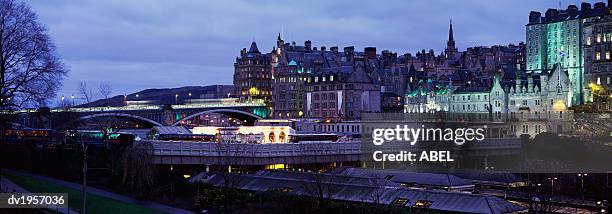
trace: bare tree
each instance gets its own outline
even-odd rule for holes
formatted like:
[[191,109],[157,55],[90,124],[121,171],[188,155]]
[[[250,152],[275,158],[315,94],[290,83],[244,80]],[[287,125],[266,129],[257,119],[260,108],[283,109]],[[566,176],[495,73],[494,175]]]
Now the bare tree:
[[83,81],[81,81],[80,83],[79,81],[78,90],[77,88],[79,95],[84,101],[85,102],[85,106],[89,106],[89,103],[93,101],[94,99],[94,94],[92,89],[90,88],[88,88],[87,83]]
[[112,85],[108,82],[101,82],[98,87],[98,90],[102,98],[107,99],[109,98],[112,92]]
[[26,4],[12,0],[0,0],[0,109],[14,109],[34,106],[45,105],[49,98],[53,97],[61,85],[61,82],[68,71],[61,62],[55,47],[47,33],[45,27],[39,23],[38,17]]
[[[44,26],[38,22],[37,16],[27,5],[11,0],[0,0],[0,110],[12,110],[26,107],[33,107],[46,104],[49,98],[54,96],[68,70],[64,67]],[[13,116],[1,115],[0,120],[0,132],[4,132],[5,128],[13,121]]]
[[[101,132],[104,142],[109,149],[110,145],[106,141],[110,134],[118,132],[123,125],[122,121],[118,118],[108,116],[110,117],[97,118],[99,117],[94,117],[90,119],[92,122],[93,128]],[[96,96],[92,88],[88,87],[86,82],[80,82],[78,89],[79,94],[86,103],[85,105],[89,106],[91,102],[93,102]],[[101,83],[98,88],[98,93],[103,97],[108,97],[111,92],[111,88],[110,84],[106,83]]]
[[[82,137],[82,134],[78,132],[80,128],[87,128],[85,127],[81,127],[87,123],[83,122],[83,123],[78,124],[82,126],[75,128],[76,135],[80,136],[79,141],[81,145],[83,154],[83,176],[82,185],[83,203],[82,212],[86,214],[86,202],[87,180],[87,174],[88,170],[87,163],[87,150],[89,145],[87,143]],[[111,148],[109,147],[107,139],[110,134],[117,131],[117,121],[113,118],[109,120],[102,119],[95,117],[91,118],[94,127],[102,133],[102,140],[105,144],[107,148]],[[80,82],[78,88],[78,92],[79,94],[85,102],[85,106],[89,106],[94,99],[95,95],[92,89],[88,87],[86,82]],[[102,90],[102,87],[98,88]]]

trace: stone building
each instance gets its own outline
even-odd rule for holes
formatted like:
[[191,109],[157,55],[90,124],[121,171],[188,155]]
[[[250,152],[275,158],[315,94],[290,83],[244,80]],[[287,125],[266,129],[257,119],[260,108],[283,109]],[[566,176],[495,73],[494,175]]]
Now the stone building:
[[234,95],[243,99],[251,100],[254,99],[260,99],[271,100],[272,94],[272,76],[270,64],[270,54],[262,54],[259,50],[256,43],[253,41],[248,51],[245,49],[240,50],[240,56],[236,58],[234,65],[234,77],[233,82],[235,90]]
[[583,44],[591,41],[586,41],[583,33],[585,30],[583,24],[602,15],[608,9],[603,2],[594,3],[594,8],[588,3],[582,3],[580,9],[574,5],[569,5],[566,10],[548,9],[543,17],[540,12],[534,11],[530,12],[529,18],[529,22],[526,26],[526,41],[527,45],[526,64],[526,73],[533,73],[538,74],[543,72],[552,70],[555,64],[559,63],[567,70],[573,86],[573,104],[580,104],[584,102],[584,57]]
[[305,41],[304,46],[299,46],[294,43],[285,43],[278,35],[277,46],[272,53],[273,91],[273,116],[277,118],[293,118],[302,117],[347,120],[359,119],[361,114],[367,112],[380,112],[381,98],[380,100],[379,67],[380,61],[375,48],[367,48],[362,52],[356,52],[352,46],[346,47],[341,52],[335,45],[328,50],[324,45],[318,49],[309,41]]
[[589,102],[605,102],[611,99],[610,91],[612,91],[612,59],[611,55],[612,49],[612,15],[608,9],[603,16],[594,18],[587,21],[584,24],[583,36],[585,40],[584,45],[584,49],[585,59],[584,63],[585,75],[585,100]]

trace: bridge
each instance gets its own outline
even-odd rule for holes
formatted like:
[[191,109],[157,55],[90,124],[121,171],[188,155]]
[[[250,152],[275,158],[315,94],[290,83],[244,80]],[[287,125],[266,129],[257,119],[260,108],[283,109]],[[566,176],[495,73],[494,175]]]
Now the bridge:
[[244,101],[237,98],[223,98],[221,99],[207,99],[197,103],[170,105],[134,105],[99,107],[71,107],[47,109],[26,109],[14,111],[2,110],[0,114],[15,116],[16,123],[32,128],[62,128],[68,123],[78,120],[82,121],[97,118],[118,118],[128,121],[133,121],[144,126],[172,126],[181,125],[192,119],[204,114],[216,113],[226,115],[239,120],[247,124],[252,124],[255,120],[268,117],[268,108],[264,100],[250,100]]

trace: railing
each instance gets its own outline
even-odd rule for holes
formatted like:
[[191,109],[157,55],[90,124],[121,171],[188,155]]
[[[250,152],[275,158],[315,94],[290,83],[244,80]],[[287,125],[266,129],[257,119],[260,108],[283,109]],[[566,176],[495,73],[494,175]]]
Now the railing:
[[154,155],[159,156],[199,156],[222,157],[277,157],[300,156],[346,155],[357,155],[361,154],[361,142],[347,142],[339,143],[325,142],[270,144],[237,144],[215,143],[182,142],[160,141],[150,141],[153,145]]

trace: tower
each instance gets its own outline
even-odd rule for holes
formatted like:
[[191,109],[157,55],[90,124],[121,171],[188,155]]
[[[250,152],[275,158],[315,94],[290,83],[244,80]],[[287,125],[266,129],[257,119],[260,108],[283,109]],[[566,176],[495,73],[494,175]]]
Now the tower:
[[455,56],[458,51],[456,47],[455,48],[455,44],[453,32],[452,19],[450,22],[449,33],[448,37],[447,46],[445,50],[445,54],[447,59],[455,59]]

